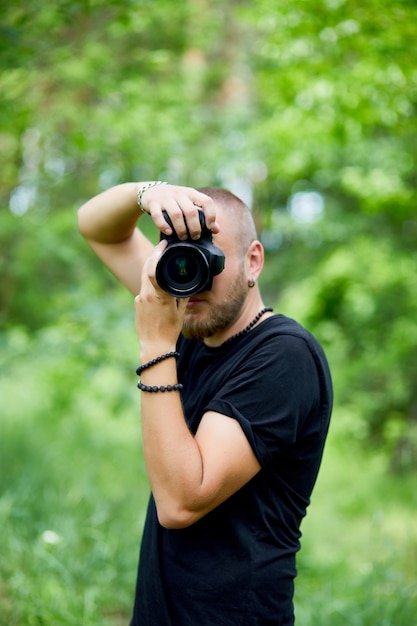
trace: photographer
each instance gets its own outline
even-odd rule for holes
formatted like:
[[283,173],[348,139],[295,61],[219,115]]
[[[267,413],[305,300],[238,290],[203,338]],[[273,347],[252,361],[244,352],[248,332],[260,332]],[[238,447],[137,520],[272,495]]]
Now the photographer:
[[[79,211],[80,231],[103,262],[134,295],[140,351],[139,379],[144,457],[152,491],[142,541],[132,626],[259,626],[263,625],[288,626],[293,624],[293,580],[296,575],[295,555],[299,547],[300,528],[318,472],[329,422],[332,402],[331,381],[326,359],[318,342],[300,325],[264,306],[257,282],[263,266],[264,257],[250,211],[242,201],[228,191],[212,188],[197,190],[154,181],[150,183],[128,183],[116,186],[88,201]],[[154,248],[137,226],[138,219],[150,219],[142,214],[147,213],[166,238]],[[208,286],[195,294],[190,288],[196,263],[198,272],[208,272]],[[174,250],[174,262],[164,261],[166,252]],[[199,263],[201,246],[208,261]]]

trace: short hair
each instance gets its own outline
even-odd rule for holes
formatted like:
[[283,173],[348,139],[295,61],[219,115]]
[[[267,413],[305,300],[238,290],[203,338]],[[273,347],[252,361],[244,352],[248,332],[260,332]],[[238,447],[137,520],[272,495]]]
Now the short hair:
[[213,201],[218,204],[224,209],[226,213],[231,214],[233,218],[233,222],[236,227],[237,249],[240,254],[244,256],[250,245],[253,241],[257,239],[257,233],[251,210],[240,198],[228,190],[221,188],[207,186],[209,187],[201,187],[197,190],[212,198]]

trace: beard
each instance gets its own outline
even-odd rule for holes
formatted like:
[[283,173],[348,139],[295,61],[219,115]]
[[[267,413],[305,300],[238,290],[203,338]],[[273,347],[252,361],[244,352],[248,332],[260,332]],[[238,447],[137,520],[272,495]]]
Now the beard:
[[216,333],[224,330],[231,326],[239,316],[248,293],[248,287],[243,274],[241,272],[236,279],[230,286],[221,303],[213,305],[206,319],[202,320],[185,319],[182,328],[182,334],[187,338],[201,340],[210,337]]

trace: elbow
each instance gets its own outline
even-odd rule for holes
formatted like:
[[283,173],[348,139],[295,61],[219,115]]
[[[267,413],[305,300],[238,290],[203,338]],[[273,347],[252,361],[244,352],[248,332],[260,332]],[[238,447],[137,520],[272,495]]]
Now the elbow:
[[159,524],[164,528],[172,530],[184,529],[192,525],[200,519],[205,514],[194,511],[172,507],[166,508],[157,505],[157,515]]

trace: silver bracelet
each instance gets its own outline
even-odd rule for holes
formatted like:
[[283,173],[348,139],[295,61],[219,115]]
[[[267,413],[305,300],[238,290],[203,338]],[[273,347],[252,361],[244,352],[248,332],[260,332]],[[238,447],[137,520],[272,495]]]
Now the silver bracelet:
[[145,191],[154,186],[159,185],[168,184],[164,181],[153,181],[145,184],[137,188],[137,203],[142,212],[147,213],[145,209],[142,204],[142,196]]

